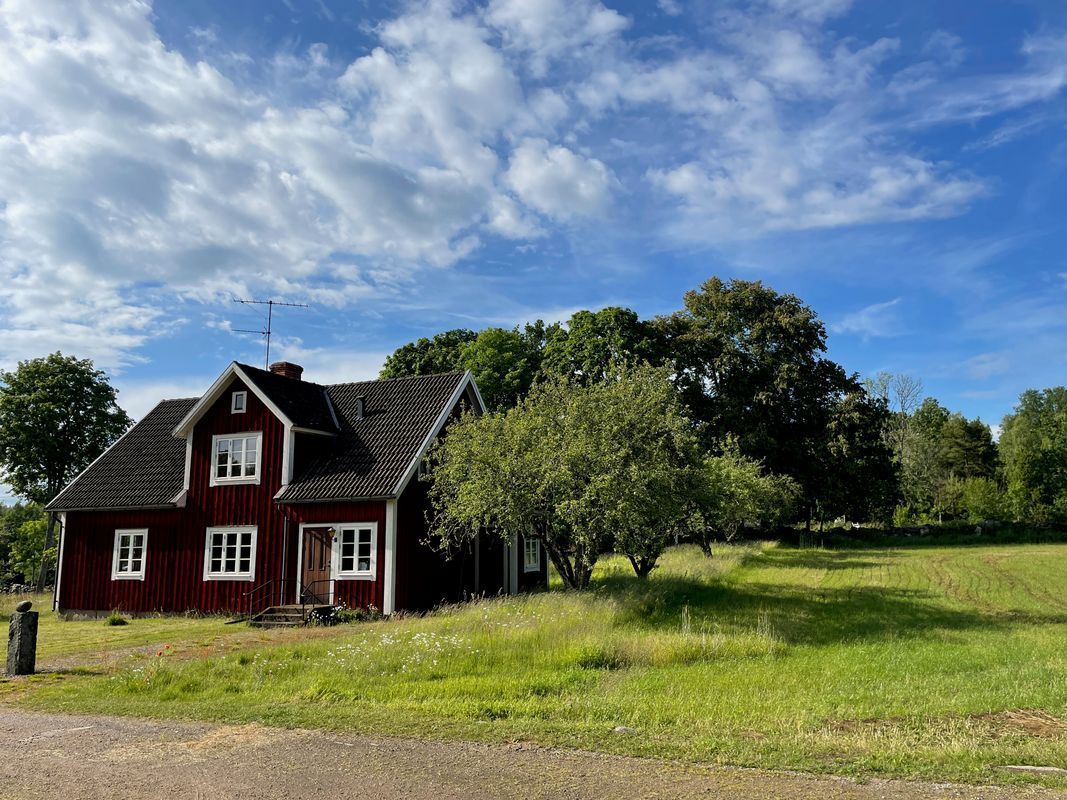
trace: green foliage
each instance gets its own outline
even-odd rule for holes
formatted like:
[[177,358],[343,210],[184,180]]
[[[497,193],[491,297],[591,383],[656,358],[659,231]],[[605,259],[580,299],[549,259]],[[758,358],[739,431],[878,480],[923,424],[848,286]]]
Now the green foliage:
[[823,521],[842,516],[850,520],[884,522],[889,520],[899,496],[899,474],[888,439],[890,417],[885,401],[872,398],[862,391],[853,391],[838,401],[833,407],[827,428],[825,447],[822,451],[823,461],[819,476],[813,479],[817,487],[818,518]]
[[788,517],[798,492],[795,482],[786,476],[764,475],[761,463],[740,454],[735,440],[729,438],[722,447],[723,454],[706,458],[704,464],[703,481],[698,502],[703,525],[695,531],[697,541],[706,555],[711,555],[713,542],[718,537],[728,542],[732,541],[745,524],[764,524]]
[[656,327],[648,322],[640,320],[636,313],[629,309],[617,307],[609,307],[596,311],[578,311],[571,316],[565,328],[557,326],[550,331],[544,349],[542,368],[544,374],[568,377],[580,382],[603,380],[611,374],[613,365],[619,363],[662,363],[665,356],[662,339]]
[[1000,447],[1010,499],[1016,516],[1021,519],[1067,521],[1067,387],[1056,387],[1039,392],[1034,390],[1024,391],[1014,412],[1003,419]]
[[437,334],[431,338],[421,338],[414,342],[403,345],[387,357],[379,376],[383,379],[445,373],[460,369],[461,360],[460,356],[464,346],[475,340],[477,334],[467,329],[454,329]]
[[[906,517],[912,521],[935,522],[945,520],[970,518],[968,502],[976,515],[981,508],[1000,511],[996,516],[985,518],[1002,518],[1011,514],[1004,508],[1004,498],[995,499],[990,492],[998,491],[998,453],[989,427],[978,419],[970,420],[943,407],[934,398],[926,398],[909,419],[905,436],[897,448],[896,457],[901,469],[901,486],[904,503],[910,511]],[[970,484],[971,479],[983,479],[983,483]],[[964,499],[964,486],[968,486],[968,501]]]
[[103,372],[95,369],[91,361],[67,357],[57,352],[45,357],[20,362],[14,371],[0,371],[0,474],[18,495],[44,505],[130,426],[130,418],[116,403],[116,393]]
[[[14,579],[21,577],[20,583],[29,583],[36,575],[45,553],[47,522],[43,514],[39,517],[24,521],[16,528],[10,542],[10,549],[8,567]],[[53,546],[48,554],[49,563],[54,561],[55,554]]]
[[[762,462],[767,472],[791,476],[800,487],[802,507],[807,518],[880,510],[885,498],[896,494],[895,476],[884,448],[851,437],[883,436],[884,412],[856,398],[863,394],[859,383],[826,357],[826,332],[814,312],[793,295],[782,295],[758,282],[711,278],[699,290],[685,293],[683,310],[655,321],[675,366],[675,382],[694,419],[703,423],[708,447],[725,435],[735,436],[741,453]],[[858,509],[850,502],[856,481],[863,481],[874,499],[871,509]],[[854,453],[864,461],[861,465],[847,463]]]
[[960,503],[967,520],[973,523],[991,520],[1002,520],[1010,518],[1011,512],[1007,495],[994,479],[983,477],[968,477],[962,480]]
[[41,561],[46,521],[44,513],[39,505],[32,503],[17,503],[12,506],[0,506],[0,585],[12,583],[26,584],[33,580]]
[[404,345],[388,357],[380,373],[382,379],[470,370],[473,374],[488,408],[495,410],[512,406],[527,392],[539,373],[542,353],[546,339],[558,326],[546,326],[539,321],[522,329],[487,328],[477,333],[466,329],[455,329],[438,334],[431,339],[423,338]]
[[125,626],[129,624],[129,620],[120,614],[117,610],[112,610],[105,619],[105,626],[114,627]]
[[[103,372],[95,369],[92,362],[64,356],[58,352],[45,357],[20,362],[14,371],[0,371],[0,476],[18,495],[44,506],[68,483],[97,457],[131,425],[131,419],[116,403],[116,392]],[[53,524],[50,520],[41,547],[43,555],[36,581],[38,592],[45,586],[49,572],[50,556],[53,552]],[[32,539],[33,530],[23,534]]]
[[494,410],[511,407],[528,392],[538,372],[541,357],[539,347],[540,333],[536,328],[531,337],[517,329],[486,328],[462,348],[459,355],[459,364],[461,368],[471,371],[488,408]]
[[567,585],[584,589],[600,554],[613,545],[626,554],[638,575],[650,573],[669,536],[684,526],[693,512],[691,499],[698,474],[696,438],[664,371],[647,366],[618,368],[612,380],[580,386],[560,377],[537,385],[514,409],[479,416],[469,413],[453,424],[431,453],[431,500],[434,507],[433,534],[444,548],[457,546],[486,530],[509,539],[517,535],[539,539]]

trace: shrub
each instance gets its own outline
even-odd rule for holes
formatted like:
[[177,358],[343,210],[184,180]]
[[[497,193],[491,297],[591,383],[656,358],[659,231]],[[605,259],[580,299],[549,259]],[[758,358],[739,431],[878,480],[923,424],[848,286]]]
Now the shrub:
[[129,620],[122,616],[117,610],[113,610],[105,619],[105,624],[108,626],[124,626],[129,624]]

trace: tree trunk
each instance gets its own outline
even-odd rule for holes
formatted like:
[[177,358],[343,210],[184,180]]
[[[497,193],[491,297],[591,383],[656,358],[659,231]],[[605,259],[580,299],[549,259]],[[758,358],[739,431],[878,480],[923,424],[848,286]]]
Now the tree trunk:
[[48,512],[48,518],[45,538],[40,567],[37,577],[35,589],[36,593],[42,593],[47,581],[48,569],[50,560],[49,555],[54,538],[54,532],[56,517],[55,512]]

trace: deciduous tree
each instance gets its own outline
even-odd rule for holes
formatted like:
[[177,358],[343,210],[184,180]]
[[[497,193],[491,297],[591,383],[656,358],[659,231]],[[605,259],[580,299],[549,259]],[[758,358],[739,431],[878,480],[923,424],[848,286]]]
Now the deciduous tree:
[[452,425],[431,453],[432,530],[443,547],[467,541],[480,532],[491,532],[508,540],[517,535],[540,540],[565,583],[579,590],[587,585],[599,555],[614,546],[627,556],[639,576],[648,575],[669,539],[690,516],[698,466],[695,433],[662,369],[619,366],[609,380],[581,385],[560,377],[536,385],[514,409],[478,416],[470,413]]
[[[41,505],[47,504],[71,480],[129,427],[130,418],[117,404],[115,391],[102,371],[96,369],[91,361],[65,356],[58,352],[45,357],[20,362],[14,371],[0,371],[0,473],[16,494]],[[48,556],[54,542],[54,517],[50,514],[43,547],[44,553],[37,579],[37,589],[42,590],[47,579],[49,563]]]

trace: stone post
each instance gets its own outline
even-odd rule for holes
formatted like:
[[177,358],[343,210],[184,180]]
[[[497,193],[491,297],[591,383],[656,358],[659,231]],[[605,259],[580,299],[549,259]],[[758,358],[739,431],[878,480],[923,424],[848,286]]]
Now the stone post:
[[36,647],[38,628],[38,612],[29,610],[33,604],[29,601],[23,601],[17,605],[10,619],[6,670],[9,675],[26,675],[33,674],[35,670]]

